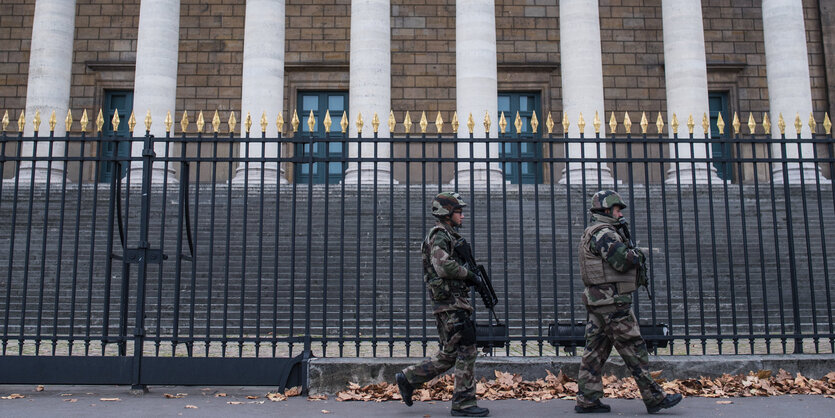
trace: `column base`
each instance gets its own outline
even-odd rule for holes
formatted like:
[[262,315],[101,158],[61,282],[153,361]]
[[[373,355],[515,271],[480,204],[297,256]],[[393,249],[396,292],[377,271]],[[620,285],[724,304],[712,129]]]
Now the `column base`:
[[[801,173],[801,166],[797,163],[787,163],[788,184],[801,184],[801,177],[804,184],[816,184],[819,180],[821,184],[831,184],[831,180],[826,178],[821,172],[820,167],[811,163],[804,164]],[[776,184],[784,184],[785,178],[784,180],[783,166],[774,168],[772,172],[772,181]]]
[[[35,167],[29,166],[21,167],[18,172],[17,179],[19,184],[29,184],[34,178],[34,183],[47,183],[48,180],[52,184],[60,184],[63,182],[64,174],[64,170],[62,166],[56,168],[53,163],[53,167],[49,168],[36,165]],[[15,178],[13,177],[5,181],[15,182]],[[67,182],[71,182],[71,178],[67,177]]]
[[458,169],[453,177],[448,184],[451,185],[456,185],[456,176],[459,187],[461,184],[488,185],[488,170],[489,172],[489,184],[496,184],[500,185],[505,182],[503,171],[496,167],[484,168],[475,168],[471,169],[468,167],[466,168]]
[[[601,166],[599,170],[595,167],[591,168],[587,166],[585,169],[581,168],[575,168],[569,169],[567,174],[565,168],[562,172],[562,176],[558,182],[558,184],[566,184],[570,177],[570,185],[580,185],[584,183],[587,185],[606,184],[623,184],[620,180],[616,181],[611,175],[610,170],[608,166]],[[585,174],[585,180],[583,177]]]
[[232,184],[242,184],[247,183],[251,185],[255,184],[258,185],[262,183],[262,171],[263,173],[263,184],[290,184],[284,175],[284,171],[282,168],[280,175],[274,167],[266,167],[262,170],[260,165],[253,166],[251,163],[248,169],[242,164],[237,169],[235,175],[232,180]]
[[[698,165],[694,168],[689,165],[679,164],[679,173],[677,176],[675,164],[667,172],[667,178],[665,181],[666,184],[721,184],[725,181],[718,177],[716,168],[711,165],[709,169],[703,166]],[[695,182],[694,179],[694,173],[695,175]]]
[[[179,180],[177,179],[175,171],[170,167],[166,170],[163,165],[164,164],[153,164],[151,175],[151,184],[157,184],[166,183],[166,179],[168,184],[178,184]],[[143,168],[139,165],[129,169],[128,177],[130,178],[130,182],[133,187],[141,186],[143,175]],[[166,176],[166,172],[167,170],[167,179]]]
[[373,163],[363,163],[361,168],[354,164],[350,164],[344,173],[343,184],[376,184],[381,185],[386,184],[400,184],[397,180],[393,179],[391,175],[391,171],[388,163],[378,165],[376,171],[376,177]]

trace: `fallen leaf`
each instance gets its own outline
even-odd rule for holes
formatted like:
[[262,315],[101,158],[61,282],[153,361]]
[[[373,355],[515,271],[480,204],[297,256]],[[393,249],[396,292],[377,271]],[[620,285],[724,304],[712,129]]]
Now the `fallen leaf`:
[[255,396],[249,395],[251,396],[246,396],[246,399],[258,399],[259,397],[260,396]]
[[284,394],[278,393],[269,393],[266,395],[267,399],[268,399],[274,402],[283,401],[287,399],[287,398]]
[[100,401],[121,401],[121,399],[119,398],[100,398]]
[[328,410],[323,409],[322,411],[321,409],[321,413],[324,414],[330,414],[330,411]]
[[234,405],[240,405],[244,404],[244,402],[234,401],[228,401],[227,404]]
[[311,395],[307,397],[308,401],[315,401],[326,400],[328,399],[327,395],[321,394],[317,395]]
[[60,396],[72,396],[72,394],[68,393],[64,393],[60,394]]
[[74,403],[78,401],[77,399],[73,398],[67,398],[69,399],[65,399],[62,401],[67,402]]
[[194,405],[193,405],[190,404],[185,406],[186,409],[198,409],[198,407]]
[[2,397],[0,397],[0,399],[21,399],[25,398],[25,396],[20,394],[14,393],[13,393],[8,396]]
[[165,392],[164,397],[170,399],[177,398],[181,398],[186,394],[181,394],[179,393],[175,395],[173,394],[166,393]]
[[290,397],[297,396],[301,394],[301,386],[296,386],[289,389],[286,389],[284,393],[285,396]]
[[730,401],[725,400],[721,401],[716,401],[717,404],[733,404],[733,401]]
[[228,395],[225,393],[219,393],[215,394],[215,397],[225,397]]
[[36,387],[36,391],[39,392],[40,392],[44,391],[44,387],[43,385],[39,385]]

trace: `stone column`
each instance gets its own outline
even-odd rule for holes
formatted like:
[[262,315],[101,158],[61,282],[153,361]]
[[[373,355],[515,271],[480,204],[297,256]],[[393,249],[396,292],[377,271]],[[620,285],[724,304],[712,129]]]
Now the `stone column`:
[[[172,118],[176,120],[175,107],[177,79],[180,8],[180,0],[141,0],[136,59],[133,109],[140,121],[149,109],[153,121],[150,133],[157,138],[164,138],[166,133],[163,122],[168,112],[172,113]],[[165,169],[163,161],[153,162],[152,183],[163,182]],[[142,164],[134,162],[130,169],[131,184],[140,184],[142,177]],[[144,145],[141,140],[135,140],[131,147],[131,156],[141,156]],[[154,150],[157,156],[164,157],[165,145],[161,141],[154,144]],[[177,182],[173,169],[174,164],[169,164],[168,182]],[[137,139],[145,135],[140,128],[133,133]]]
[[[663,29],[668,121],[675,113],[680,121],[686,121],[691,114],[697,123],[694,129],[694,138],[704,138],[705,132],[700,122],[705,114],[709,114],[709,106],[704,36],[701,5],[701,1],[685,0],[663,0],[662,5]],[[667,178],[666,183],[693,183],[695,173],[695,183],[706,184],[709,176],[712,183],[721,184],[722,180],[718,176],[712,164],[680,162],[678,166],[679,174],[676,173],[677,164],[672,163]],[[670,144],[670,156],[684,159],[695,158],[705,159],[711,152],[709,143],[694,143],[692,156],[689,142],[683,140],[677,144]],[[672,127],[668,123],[669,135],[673,136]]]
[[[387,122],[391,106],[391,67],[390,0],[352,0],[351,5],[350,73],[349,101],[350,122],[350,136],[356,138],[357,132],[355,123],[358,114],[362,114],[366,127],[370,127],[370,122],[376,111],[381,121],[378,132],[378,138],[391,138]],[[375,162],[362,162],[361,164],[349,163],[344,176],[345,184],[370,183],[387,184],[391,182],[391,168],[389,163],[376,163],[377,175],[375,179]],[[372,159],[375,155],[374,144],[366,140],[359,150],[356,143],[349,143],[348,156],[354,158],[359,156]],[[391,143],[381,141],[377,146],[376,157],[387,158],[391,155]],[[372,129],[364,128],[364,137],[368,138],[372,137]],[[332,115],[338,126],[340,114]]]
[[[779,115],[783,115],[788,126],[787,137],[796,138],[793,122],[798,113],[803,122],[802,137],[811,138],[809,127],[805,122],[812,110],[810,75],[802,4],[802,0],[762,0],[762,7],[768,88],[771,120],[776,125]],[[817,166],[812,163],[804,163],[802,171],[799,163],[788,163],[788,183],[799,183],[802,175],[806,182],[815,182]],[[802,144],[799,151],[796,143],[788,143],[786,154],[786,158],[814,158],[813,144],[807,143]],[[773,155],[778,158],[782,153],[779,129],[772,129],[772,137],[778,142],[772,145]],[[775,164],[772,175],[774,183],[784,183],[783,164]]]
[[[285,0],[247,0],[246,8],[242,80],[241,118],[245,118],[248,112],[257,123],[265,111],[269,121],[274,121],[283,110],[285,33]],[[282,184],[287,183],[283,168],[279,169],[277,163],[248,163],[239,163],[233,183],[245,182],[247,178],[250,183],[260,183],[263,169],[263,183],[275,184],[278,180]],[[263,145],[264,157],[273,158],[278,156],[280,143],[272,141],[264,144],[260,142],[250,142],[248,147],[242,142],[240,149],[240,157],[261,158]],[[269,123],[266,132],[266,138],[277,138],[278,133],[276,123]],[[260,135],[260,130],[254,130],[251,136]],[[242,138],[246,134],[242,131]]]
[[[605,120],[600,27],[598,5],[598,0],[559,0],[559,14],[561,63],[563,98],[563,109],[573,123],[569,126],[569,137],[578,138],[580,133],[577,121],[581,112],[585,120],[591,120],[596,112]],[[568,165],[568,172],[564,171],[559,183],[564,184],[569,176],[571,184],[582,184],[584,173],[586,184],[614,183],[609,167],[604,163],[599,165],[593,160],[606,157],[605,143],[601,143],[599,147],[593,143],[570,143],[568,149],[569,158],[578,158],[584,156],[591,161],[585,164],[575,162]],[[586,125],[586,137],[593,137],[593,127],[590,123]],[[601,123],[601,138],[605,138],[605,125]],[[557,115],[558,123],[561,115]]]
[[[493,0],[457,0],[456,8],[456,107],[460,125],[458,134],[459,138],[469,138],[469,132],[466,126],[468,115],[472,113],[476,126],[475,137],[483,135],[483,120],[486,112],[491,117],[490,138],[496,138],[498,134],[497,124],[498,118],[496,25],[495,20],[495,8]],[[459,184],[486,184],[489,170],[489,183],[500,183],[504,181],[499,163],[480,163],[460,162],[456,167]],[[499,143],[477,143],[473,144],[473,158],[499,157]],[[470,158],[470,143],[464,142],[457,145],[458,156],[462,158]],[[456,183],[454,176],[450,184]]]
[[[25,114],[27,121],[23,135],[29,137],[34,134],[32,120],[39,110],[42,122],[39,131],[39,137],[48,137],[49,133],[48,120],[54,110],[57,122],[54,131],[55,138],[66,135],[65,119],[68,111],[70,95],[74,33],[75,0],[36,0],[32,34]],[[30,180],[33,176],[36,182],[46,182],[49,177],[52,184],[62,181],[64,168],[63,162],[52,161],[51,171],[47,161],[33,163],[22,161],[18,175],[21,180]],[[23,142],[21,156],[50,156],[50,147],[48,141]],[[55,157],[63,157],[66,144],[57,140],[52,146],[51,155]]]

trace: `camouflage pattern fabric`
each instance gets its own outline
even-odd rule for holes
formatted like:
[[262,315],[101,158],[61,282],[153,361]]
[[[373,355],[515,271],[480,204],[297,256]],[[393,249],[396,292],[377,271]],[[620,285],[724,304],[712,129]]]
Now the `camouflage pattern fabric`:
[[[641,255],[637,249],[629,249],[624,238],[618,231],[617,220],[604,214],[592,213],[591,220],[592,225],[600,223],[612,224],[611,228],[603,228],[591,237],[590,248],[591,252],[602,257],[614,269],[621,272],[625,272],[634,268],[639,264]],[[586,287],[582,295],[583,301],[586,306],[592,305],[597,306],[608,305],[618,303],[632,303],[631,293],[618,294],[615,285],[602,285],[600,286]]]
[[441,348],[433,357],[418,364],[409,367],[403,371],[409,383],[416,387],[432,379],[448,370],[454,366],[455,380],[452,402],[452,409],[462,409],[476,405],[474,366],[477,355],[477,349],[475,343],[475,329],[469,318],[469,312],[464,310],[446,311],[435,314],[440,340]]
[[467,206],[467,205],[458,193],[450,192],[441,192],[433,199],[432,206],[432,214],[437,217],[443,217],[451,215],[456,209],[460,209]]
[[648,406],[654,406],[661,402],[666,395],[661,387],[654,381],[648,370],[648,352],[630,304],[619,304],[599,307],[587,307],[589,316],[585,331],[586,345],[578,377],[578,386],[577,405],[584,407],[592,406],[599,399],[603,397],[602,370],[614,346],[633,375],[640,390],[644,403]]
[[469,301],[469,292],[465,280],[472,274],[463,266],[454,251],[454,244],[462,238],[452,227],[445,223],[439,221],[428,234],[421,247],[422,258],[424,270],[424,279],[432,296],[434,306],[433,313],[438,313],[453,310],[465,310],[472,313],[473,309]]
[[624,210],[627,206],[621,197],[617,192],[610,190],[601,190],[593,195],[591,203],[591,211],[599,211],[611,208],[615,206],[620,206]]

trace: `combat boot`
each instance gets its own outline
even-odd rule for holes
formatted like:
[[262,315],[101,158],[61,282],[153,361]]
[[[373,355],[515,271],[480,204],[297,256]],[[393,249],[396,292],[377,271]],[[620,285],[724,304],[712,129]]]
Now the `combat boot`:
[[579,405],[575,405],[575,413],[607,413],[611,411],[611,406],[604,404],[598,399],[591,406],[585,407]]
[[485,417],[489,415],[489,409],[479,407],[474,405],[466,408],[460,409],[451,409],[451,416],[479,417]]
[[398,386],[399,392],[404,402],[407,406],[412,406],[413,404],[412,396],[414,388],[408,381],[404,373],[398,372],[395,377]]
[[682,395],[678,394],[667,394],[663,400],[657,404],[653,406],[647,406],[648,413],[652,414],[658,412],[662,409],[670,408],[678,404],[682,399]]

